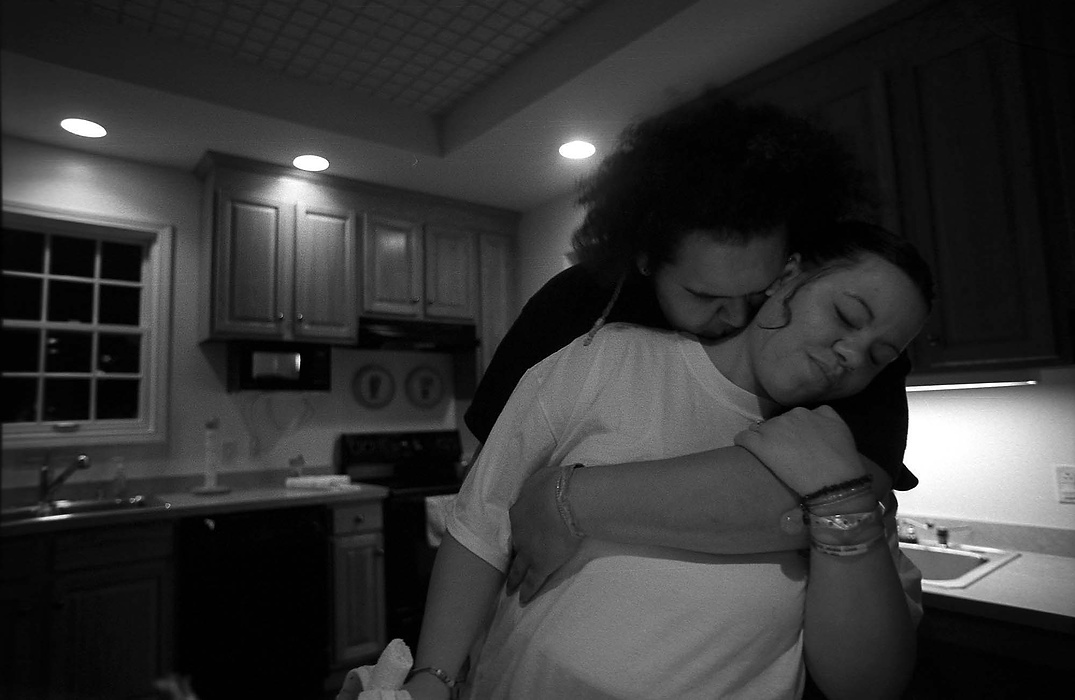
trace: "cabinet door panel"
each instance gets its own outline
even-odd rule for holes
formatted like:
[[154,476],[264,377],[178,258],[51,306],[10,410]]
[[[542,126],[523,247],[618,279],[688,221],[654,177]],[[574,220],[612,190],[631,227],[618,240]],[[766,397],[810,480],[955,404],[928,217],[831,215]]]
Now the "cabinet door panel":
[[47,642],[47,596],[48,588],[39,581],[28,580],[24,582],[5,582],[0,585],[0,661],[0,696],[12,700],[27,700],[46,697],[46,670],[45,665]]
[[218,333],[276,337],[284,336],[284,324],[291,312],[288,275],[291,265],[292,246],[291,239],[294,234],[294,206],[222,191],[218,199],[218,210],[215,273],[214,331]]
[[298,205],[295,262],[295,337],[302,338],[353,340],[356,336],[357,321],[355,216],[353,212],[332,211]]
[[506,236],[482,234],[479,241],[481,303],[480,326],[481,336],[479,376],[488,366],[497,347],[514,319],[514,305],[512,263],[512,240]]
[[376,658],[385,644],[383,543],[382,536],[378,533],[335,537],[334,565],[335,569],[335,609],[333,617],[335,624],[334,666],[369,658]]
[[421,314],[422,280],[421,262],[422,258],[422,243],[420,226],[413,222],[368,215],[364,240],[363,310],[367,312],[417,316]]
[[430,226],[426,232],[425,281],[425,315],[430,317],[470,320],[476,319],[477,280],[475,272],[477,263],[474,235],[469,232]]
[[166,658],[170,628],[167,607],[170,596],[165,592],[171,578],[169,566],[162,563],[120,567],[64,576],[57,581],[53,626],[50,676],[55,697],[88,698],[150,698],[155,696],[151,683],[169,671],[170,660]]
[[936,55],[923,56],[900,74],[899,84],[904,112],[899,116],[907,174],[921,173],[903,180],[909,199],[908,233],[931,262],[937,283],[938,305],[915,349],[916,369],[943,370],[1053,361],[1056,355],[1028,135],[1016,50],[991,35]]

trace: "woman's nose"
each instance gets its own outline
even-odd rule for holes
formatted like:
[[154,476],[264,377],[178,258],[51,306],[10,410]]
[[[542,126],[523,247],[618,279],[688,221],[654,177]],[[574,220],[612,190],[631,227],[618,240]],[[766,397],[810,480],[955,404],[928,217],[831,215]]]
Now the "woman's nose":
[[868,351],[863,345],[850,338],[841,338],[834,343],[833,348],[840,362],[841,366],[854,369],[863,365]]

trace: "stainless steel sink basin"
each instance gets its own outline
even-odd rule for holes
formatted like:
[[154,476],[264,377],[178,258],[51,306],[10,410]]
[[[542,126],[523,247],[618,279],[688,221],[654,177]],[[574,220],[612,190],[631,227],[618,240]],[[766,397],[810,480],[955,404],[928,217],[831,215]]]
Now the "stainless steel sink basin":
[[922,573],[923,583],[946,588],[963,588],[991,573],[1019,556],[1018,552],[1009,552],[997,549],[967,545],[951,545],[946,547],[938,545],[900,543],[900,548]]
[[36,505],[0,510],[0,523],[10,523],[85,515],[90,515],[148,509],[166,509],[172,505],[154,496],[139,495],[127,498],[70,500],[58,500],[53,502],[46,508]]

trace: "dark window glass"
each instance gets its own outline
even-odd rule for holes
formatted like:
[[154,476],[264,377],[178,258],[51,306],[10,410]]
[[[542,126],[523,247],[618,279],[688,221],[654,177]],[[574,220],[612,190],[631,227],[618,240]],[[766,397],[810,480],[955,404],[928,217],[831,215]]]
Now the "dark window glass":
[[51,246],[50,270],[51,274],[76,276],[92,278],[94,273],[96,241],[91,239],[77,238],[62,236],[53,236]]
[[42,280],[22,278],[4,275],[3,294],[3,318],[8,319],[33,320],[40,320],[41,316],[42,286]]
[[38,356],[40,333],[37,329],[3,329],[3,357],[2,364],[4,372],[38,372]]
[[21,378],[3,377],[2,382],[4,398],[0,403],[4,423],[13,423],[32,422],[36,421],[37,391],[37,380],[32,378]]
[[138,414],[139,394],[139,380],[130,380],[108,379],[98,381],[97,394],[96,418],[100,420],[107,419],[128,419],[137,418]]
[[112,324],[138,326],[140,322],[140,304],[141,292],[140,288],[124,287],[102,284],[100,288],[100,295],[99,322],[103,324]]
[[110,242],[102,242],[101,255],[101,278],[136,282],[141,281],[143,250],[142,246]]
[[93,334],[86,333],[59,331],[51,331],[47,334],[46,343],[46,372],[90,372]]
[[4,270],[13,270],[33,272],[43,272],[44,235],[36,233],[4,229],[3,234],[3,253],[2,266]]
[[93,296],[93,285],[89,283],[83,283],[60,281],[50,281],[49,287],[48,320],[64,322],[71,321],[88,323],[92,322]]
[[101,333],[99,337],[98,360],[98,369],[103,372],[114,373],[137,373],[140,369],[140,336],[124,334]]
[[44,421],[88,420],[89,414],[90,379],[64,379],[46,378],[44,389]]

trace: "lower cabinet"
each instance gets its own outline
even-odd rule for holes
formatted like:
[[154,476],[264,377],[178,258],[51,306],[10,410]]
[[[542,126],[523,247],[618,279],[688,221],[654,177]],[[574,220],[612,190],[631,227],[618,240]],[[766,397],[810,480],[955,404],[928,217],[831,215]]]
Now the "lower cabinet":
[[92,698],[127,699],[156,697],[152,682],[171,671],[172,603],[172,532],[170,524],[159,523],[3,540],[5,578],[0,585],[0,652],[0,689],[4,698]]
[[335,506],[333,518],[333,578],[334,600],[332,615],[334,634],[332,663],[334,672],[329,681],[330,686],[335,683],[337,688],[348,670],[364,663],[373,663],[386,645],[385,632],[384,552],[382,530],[382,510],[380,501]]

